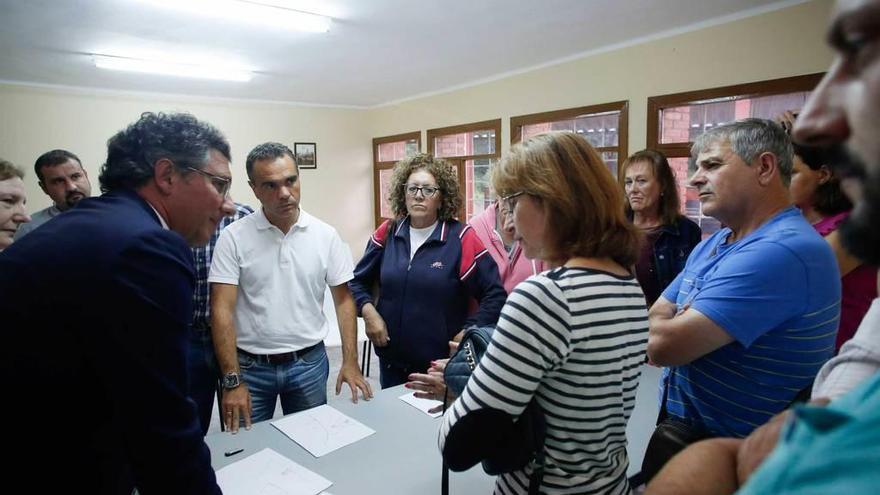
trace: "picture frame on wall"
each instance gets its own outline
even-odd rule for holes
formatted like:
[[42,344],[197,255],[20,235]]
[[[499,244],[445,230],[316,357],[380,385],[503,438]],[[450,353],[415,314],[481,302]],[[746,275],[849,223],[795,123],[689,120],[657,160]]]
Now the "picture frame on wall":
[[294,143],[294,150],[295,160],[299,169],[317,169],[316,150],[316,143]]

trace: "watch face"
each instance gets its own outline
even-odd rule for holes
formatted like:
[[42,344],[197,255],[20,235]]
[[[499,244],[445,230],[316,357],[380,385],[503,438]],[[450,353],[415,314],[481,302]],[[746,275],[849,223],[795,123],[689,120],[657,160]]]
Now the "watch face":
[[240,375],[236,373],[229,373],[225,375],[224,374],[222,383],[224,388],[234,388],[240,385],[241,380],[240,379]]

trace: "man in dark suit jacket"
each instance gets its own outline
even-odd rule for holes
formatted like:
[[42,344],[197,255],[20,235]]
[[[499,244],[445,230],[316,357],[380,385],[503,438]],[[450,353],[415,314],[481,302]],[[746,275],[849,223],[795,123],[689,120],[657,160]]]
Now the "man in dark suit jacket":
[[26,487],[40,493],[130,493],[133,485],[142,493],[220,493],[193,403],[187,396],[186,360],[194,278],[190,246],[205,244],[223,216],[232,213],[233,205],[227,194],[231,181],[229,144],[217,130],[187,114],[147,114],[108,141],[108,158],[99,175],[103,196],[82,200],[77,208],[56,217],[0,255],[0,327],[3,336],[2,355],[6,410],[10,413],[4,433],[5,462],[2,479],[11,486]]

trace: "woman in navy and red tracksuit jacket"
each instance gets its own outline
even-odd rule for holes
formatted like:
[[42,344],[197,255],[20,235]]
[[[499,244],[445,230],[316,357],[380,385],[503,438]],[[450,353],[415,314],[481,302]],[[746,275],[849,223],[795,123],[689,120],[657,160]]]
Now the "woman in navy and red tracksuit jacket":
[[[398,220],[386,220],[373,234],[349,284],[356,301],[359,314],[365,318],[369,335],[380,359],[380,384],[385,388],[405,383],[410,373],[425,373],[432,360],[449,357],[448,342],[469,325],[495,325],[506,297],[495,263],[471,227],[453,219],[461,200],[458,195],[458,184],[453,169],[446,162],[427,155],[416,155],[397,164],[392,178],[389,197]],[[411,258],[411,227],[414,223],[418,229],[436,225]],[[378,291],[374,300],[374,290],[378,285]],[[479,307],[472,311],[475,301]]]

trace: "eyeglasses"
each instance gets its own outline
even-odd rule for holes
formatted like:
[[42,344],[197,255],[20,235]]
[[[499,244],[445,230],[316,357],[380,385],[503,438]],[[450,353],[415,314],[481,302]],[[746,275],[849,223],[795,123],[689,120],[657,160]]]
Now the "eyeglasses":
[[439,190],[439,188],[431,186],[426,186],[404,185],[405,191],[407,195],[411,197],[415,197],[419,191],[422,193],[423,197],[428,198],[433,197]]
[[502,204],[509,214],[512,214],[518,200],[517,198],[522,195],[527,193],[524,191],[520,191],[500,198]]
[[187,170],[193,171],[208,177],[212,185],[220,196],[225,198],[228,194],[231,186],[231,179],[226,177],[219,176],[193,167],[184,167]]

